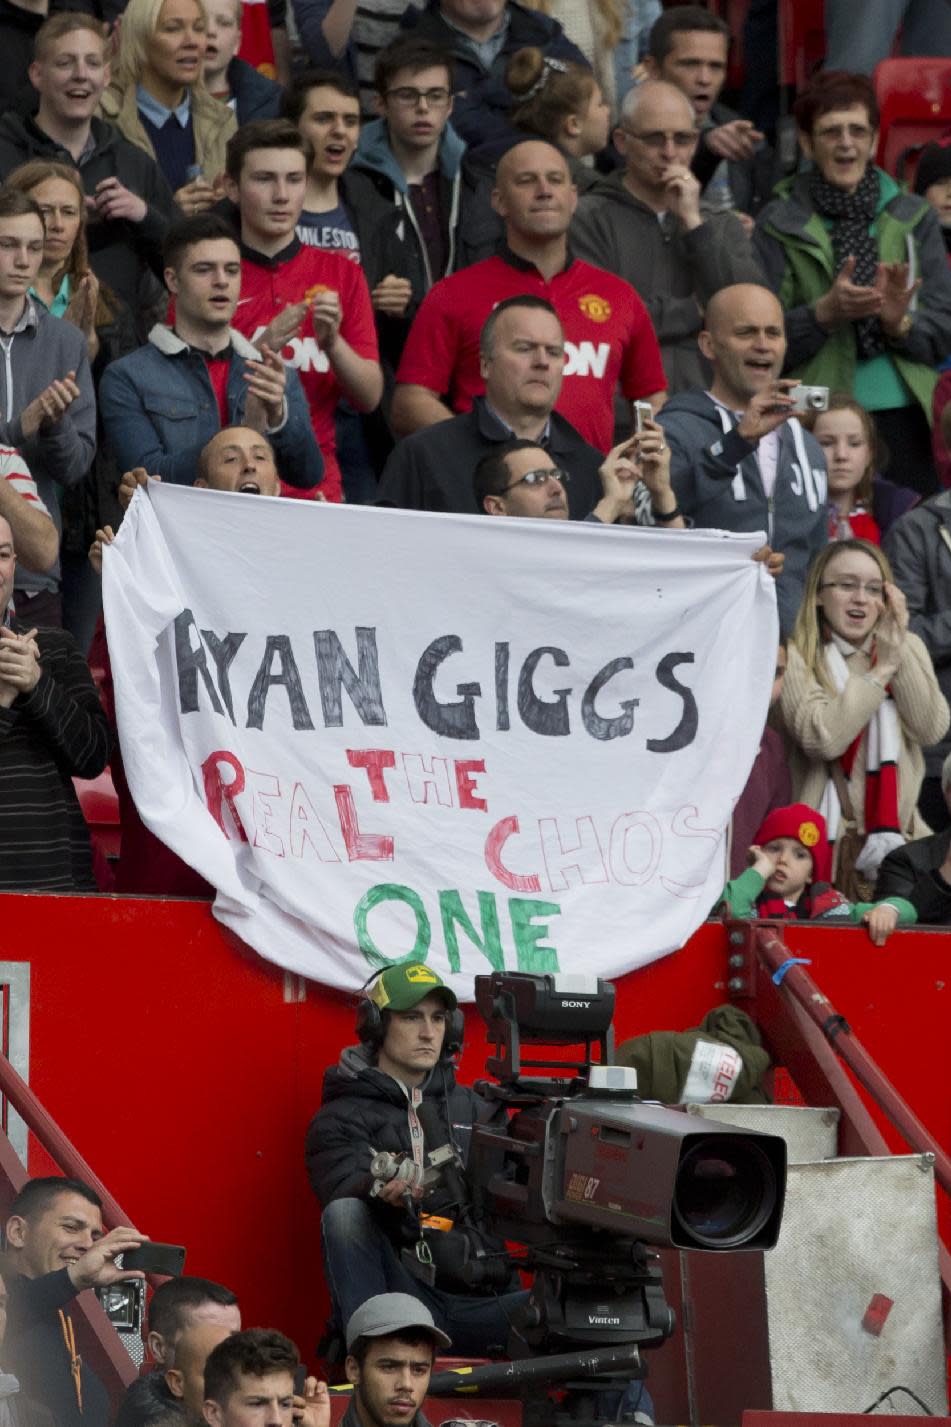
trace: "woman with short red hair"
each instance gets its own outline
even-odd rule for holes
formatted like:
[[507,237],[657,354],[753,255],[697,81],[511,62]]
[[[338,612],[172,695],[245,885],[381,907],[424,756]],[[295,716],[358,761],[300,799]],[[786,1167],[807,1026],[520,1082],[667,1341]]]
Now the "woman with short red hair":
[[864,75],[824,70],[812,82],[793,106],[802,150],[812,167],[779,184],[776,197],[759,214],[753,247],[785,309],[788,343],[787,370],[806,383],[848,392],[870,413],[892,456],[889,476],[924,495],[934,492],[937,484],[931,452],[930,421],[936,366],[951,352],[951,279],[939,222],[927,201],[907,193],[873,161],[878,138],[879,112],[871,82]]

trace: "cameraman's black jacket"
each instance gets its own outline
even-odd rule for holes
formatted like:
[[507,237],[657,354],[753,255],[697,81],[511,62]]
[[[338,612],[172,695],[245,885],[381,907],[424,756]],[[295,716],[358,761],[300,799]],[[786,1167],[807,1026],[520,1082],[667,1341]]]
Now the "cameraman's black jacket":
[[[368,1199],[372,1185],[370,1170],[371,1151],[412,1152],[406,1093],[401,1084],[375,1066],[365,1046],[359,1045],[345,1048],[337,1065],[328,1068],[324,1076],[322,1104],[307,1130],[306,1159],[310,1182],[322,1206],[341,1198]],[[501,1122],[505,1112],[499,1112],[471,1088],[457,1085],[451,1064],[438,1063],[422,1086],[423,1099],[434,1104],[454,1146],[467,1159],[472,1123]],[[401,1241],[408,1218],[402,1209],[371,1200],[393,1240]],[[425,1200],[426,1211],[436,1213],[448,1203],[438,1187]]]

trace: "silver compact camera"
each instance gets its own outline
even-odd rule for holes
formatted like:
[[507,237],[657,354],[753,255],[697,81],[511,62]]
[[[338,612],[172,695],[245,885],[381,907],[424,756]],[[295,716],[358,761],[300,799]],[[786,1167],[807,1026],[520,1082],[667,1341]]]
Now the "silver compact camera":
[[805,414],[829,410],[829,388],[822,386],[815,386],[799,384],[790,390],[789,394],[793,400],[792,412]]

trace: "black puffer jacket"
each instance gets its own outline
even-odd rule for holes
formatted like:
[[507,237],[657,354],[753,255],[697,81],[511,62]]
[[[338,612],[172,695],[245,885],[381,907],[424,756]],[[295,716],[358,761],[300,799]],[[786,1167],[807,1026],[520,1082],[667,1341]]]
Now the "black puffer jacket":
[[[411,1143],[406,1092],[396,1080],[373,1065],[366,1047],[359,1045],[345,1048],[337,1065],[329,1068],[324,1077],[322,1105],[308,1128],[305,1153],[309,1180],[322,1206],[341,1198],[367,1198],[371,1188],[370,1162],[371,1150],[410,1153]],[[437,1064],[423,1085],[423,1099],[436,1105],[441,1121],[464,1159],[468,1156],[472,1124],[493,1120],[496,1111],[471,1088],[457,1085],[451,1065]],[[380,1204],[379,1208],[397,1237],[403,1210]],[[426,1211],[439,1213],[440,1193],[438,1187],[426,1201]]]

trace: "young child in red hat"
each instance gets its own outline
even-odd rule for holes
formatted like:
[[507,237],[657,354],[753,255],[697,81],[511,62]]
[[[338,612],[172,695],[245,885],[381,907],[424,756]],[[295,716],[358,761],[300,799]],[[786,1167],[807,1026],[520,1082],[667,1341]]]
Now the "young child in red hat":
[[823,816],[807,804],[799,803],[773,810],[760,827],[749,853],[752,865],[738,877],[727,883],[718,907],[725,915],[740,918],[827,920],[866,924],[875,945],[882,945],[896,926],[912,926],[918,918],[912,904],[901,897],[891,897],[877,903],[852,903],[831,884],[831,852]]

